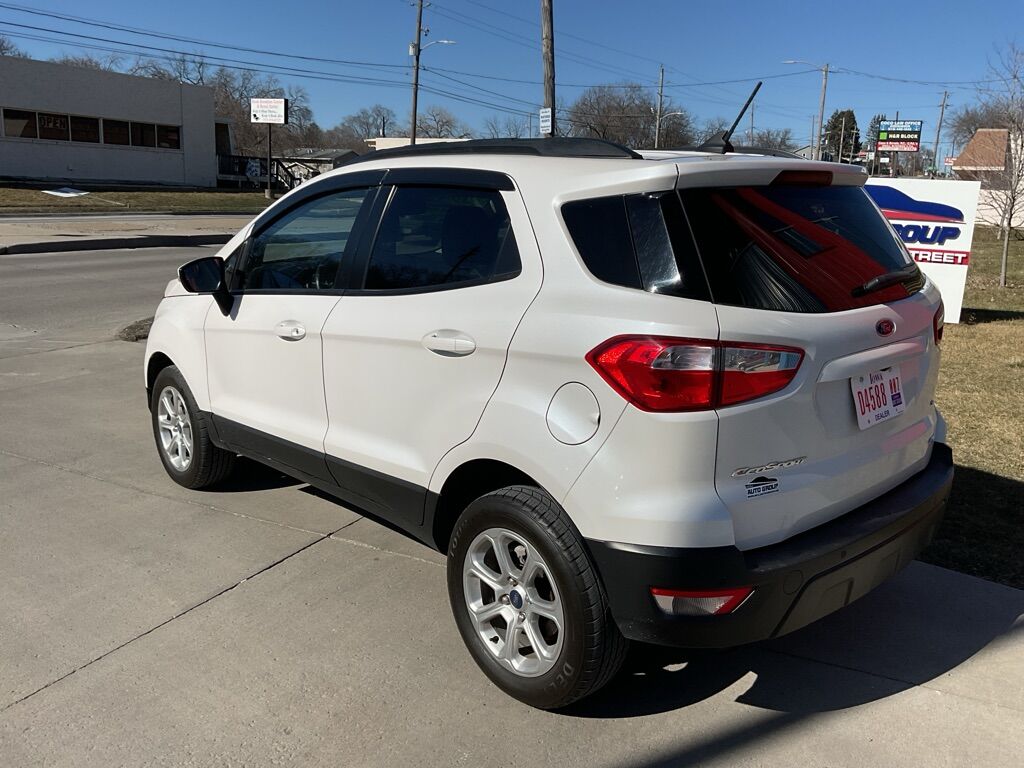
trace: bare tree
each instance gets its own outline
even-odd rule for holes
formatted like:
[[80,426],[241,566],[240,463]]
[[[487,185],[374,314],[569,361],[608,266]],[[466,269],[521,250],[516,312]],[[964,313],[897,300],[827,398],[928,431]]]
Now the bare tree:
[[792,130],[788,128],[782,129],[758,129],[754,131],[754,146],[774,150],[792,151],[797,148],[793,135]]
[[425,138],[469,138],[472,134],[471,129],[446,108],[438,106],[430,106],[418,114],[417,121],[417,134]]
[[393,110],[381,104],[376,104],[371,107],[362,109],[355,113],[346,117],[339,126],[363,140],[391,135],[399,135],[403,132],[402,127],[398,125],[397,119]]
[[493,115],[485,120],[483,133],[486,138],[521,138],[529,136],[529,129],[528,122],[525,117],[510,114],[505,116]]
[[1002,238],[1000,286],[1006,285],[1009,242],[1019,216],[1024,212],[1024,49],[1011,43],[990,66],[991,79],[978,90],[978,99],[972,116],[987,123],[975,127],[1006,129],[1005,144],[1001,133],[993,132],[990,139],[995,143],[988,149],[996,156],[1003,156],[1002,169],[997,171],[982,171],[977,174],[997,215]]
[[978,129],[997,126],[1001,121],[1001,115],[998,106],[985,103],[964,106],[952,115],[948,125],[948,135],[956,147],[963,147],[973,136]]
[[124,57],[116,54],[110,54],[103,57],[99,57],[86,53],[64,54],[50,59],[52,62],[81,68],[106,71],[121,71],[124,63]]
[[[568,126],[568,133],[573,136],[599,138],[619,143],[632,148],[653,148],[654,143],[657,108],[656,96],[639,83],[626,83],[619,85],[597,86],[586,89],[566,111],[564,121]],[[687,110],[669,101],[663,104],[660,147],[671,148],[692,143],[694,132],[693,118]]]
[[27,58],[27,54],[6,36],[0,35],[0,56],[5,56],[21,58]]
[[695,139],[695,143],[700,144],[721,133],[729,129],[732,121],[722,116],[717,116],[705,120],[700,130],[696,131]]
[[138,58],[127,70],[129,74],[196,85],[206,85],[210,72],[210,68],[204,58],[200,55],[189,56],[182,54],[173,56],[158,60],[154,59]]

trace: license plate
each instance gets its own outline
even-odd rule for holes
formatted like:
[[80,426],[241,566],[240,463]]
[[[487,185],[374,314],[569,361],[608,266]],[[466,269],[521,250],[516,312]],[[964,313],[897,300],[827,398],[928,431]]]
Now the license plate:
[[893,366],[887,369],[851,378],[851,387],[859,428],[864,430],[895,417],[904,412],[906,404],[902,389],[902,384],[899,366]]

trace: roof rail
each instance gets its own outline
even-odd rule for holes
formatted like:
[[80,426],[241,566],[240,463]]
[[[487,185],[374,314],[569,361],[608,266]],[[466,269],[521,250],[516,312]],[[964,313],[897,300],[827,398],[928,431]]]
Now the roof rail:
[[373,151],[345,162],[344,166],[383,158],[430,155],[489,154],[518,154],[549,157],[601,158],[642,159],[641,155],[621,145],[600,139],[557,137],[542,139],[531,138],[521,139],[478,139],[463,141],[437,142]]
[[[779,149],[750,146],[731,146],[724,154],[757,154],[778,157],[796,159],[806,159],[801,156],[790,151]],[[710,150],[703,144],[699,146],[689,145],[671,151],[702,152],[719,152],[716,150]]]

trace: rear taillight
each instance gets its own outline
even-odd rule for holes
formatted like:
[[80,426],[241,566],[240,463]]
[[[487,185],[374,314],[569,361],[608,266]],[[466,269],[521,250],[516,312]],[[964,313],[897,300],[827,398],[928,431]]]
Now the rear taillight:
[[695,616],[720,615],[731,613],[739,607],[753,591],[753,587],[742,587],[720,590],[679,590],[656,588],[652,587],[650,591],[659,609],[668,614]]
[[745,402],[781,390],[793,380],[804,353],[794,348],[717,341],[645,336],[620,336],[608,340],[587,354],[586,359],[605,380],[626,399],[642,410],[660,412],[673,412],[703,410]]
[[941,300],[933,318],[933,329],[934,341],[937,347],[941,342],[943,337],[944,327],[944,306]]

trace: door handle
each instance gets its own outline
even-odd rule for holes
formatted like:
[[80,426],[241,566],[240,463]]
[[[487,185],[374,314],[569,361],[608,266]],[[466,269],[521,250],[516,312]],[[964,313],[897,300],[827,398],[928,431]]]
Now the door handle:
[[275,332],[278,337],[288,341],[298,341],[304,338],[306,334],[305,328],[299,321],[293,320],[286,320],[278,323],[275,327]]
[[420,342],[428,350],[442,356],[451,357],[465,356],[473,353],[477,347],[473,338],[462,332],[449,329],[442,329],[433,331],[425,335]]

